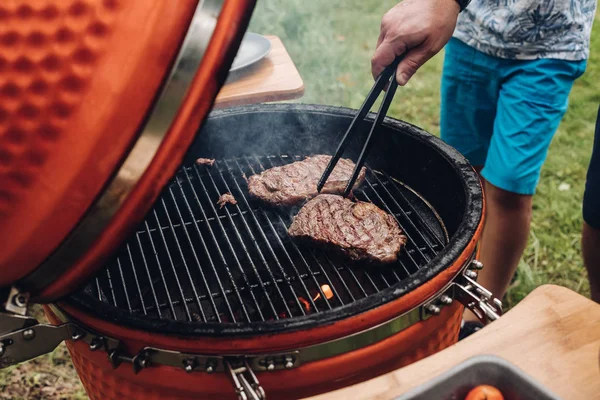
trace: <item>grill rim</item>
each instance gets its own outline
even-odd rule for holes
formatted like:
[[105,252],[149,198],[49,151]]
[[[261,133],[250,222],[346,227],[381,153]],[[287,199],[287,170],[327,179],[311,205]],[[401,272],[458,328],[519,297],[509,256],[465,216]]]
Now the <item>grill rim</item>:
[[[73,294],[64,300],[65,304],[110,323],[123,324],[131,328],[156,333],[171,335],[222,337],[247,337],[263,335],[268,333],[291,332],[318,327],[367,312],[399,298],[427,282],[454,264],[469,245],[477,230],[483,217],[483,191],[477,173],[464,156],[438,138],[419,127],[401,120],[386,117],[382,125],[410,136],[426,145],[443,157],[460,177],[465,197],[465,211],[461,222],[445,247],[424,267],[403,281],[370,296],[339,307],[313,314],[275,321],[230,323],[178,321],[131,314],[125,310],[94,299],[90,296],[79,293]],[[356,111],[350,108],[307,104],[286,103],[254,105],[213,111],[208,120],[228,117],[234,115],[269,112],[317,114],[352,117]],[[370,114],[366,117],[372,120],[375,114]]]

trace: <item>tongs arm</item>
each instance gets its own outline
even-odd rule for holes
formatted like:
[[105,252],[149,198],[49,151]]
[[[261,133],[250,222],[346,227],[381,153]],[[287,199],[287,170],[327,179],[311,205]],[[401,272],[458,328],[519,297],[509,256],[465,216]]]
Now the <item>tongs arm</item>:
[[347,145],[350,134],[354,132],[358,121],[362,121],[377,99],[381,91],[388,85],[384,97],[377,114],[355,166],[353,173],[344,191],[343,196],[347,197],[350,193],[359,175],[367,155],[371,147],[374,132],[376,127],[380,125],[388,110],[397,88],[397,82],[395,78],[395,72],[403,56],[398,56],[383,72],[377,79],[371,90],[367,96],[363,104],[353,119],[350,125],[345,133],[328,165],[320,179],[317,186],[318,193],[321,191],[340,158]]

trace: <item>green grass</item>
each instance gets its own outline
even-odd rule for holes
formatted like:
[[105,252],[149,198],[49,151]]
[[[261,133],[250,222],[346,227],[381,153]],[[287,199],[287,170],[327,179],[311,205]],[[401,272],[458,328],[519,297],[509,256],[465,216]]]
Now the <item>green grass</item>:
[[[512,306],[537,286],[546,283],[554,283],[568,287],[585,295],[589,292],[580,252],[581,202],[586,171],[592,144],[595,112],[600,98],[600,28],[596,26],[593,34],[592,53],[586,73],[575,85],[570,100],[570,108],[552,144],[535,201],[531,237],[519,269],[518,279],[513,284],[507,297],[507,305]],[[358,109],[372,84],[370,72],[370,60],[378,35],[381,16],[395,4],[395,0],[260,0],[250,27],[253,32],[279,35],[296,64],[305,82],[305,95],[300,102],[346,106]],[[70,361],[65,346],[61,345],[51,354],[21,365],[0,371],[0,399],[77,399],[86,397]],[[390,111],[391,116],[411,122],[437,135],[439,131],[439,89],[442,59],[441,53],[423,67],[405,88],[399,90]]]

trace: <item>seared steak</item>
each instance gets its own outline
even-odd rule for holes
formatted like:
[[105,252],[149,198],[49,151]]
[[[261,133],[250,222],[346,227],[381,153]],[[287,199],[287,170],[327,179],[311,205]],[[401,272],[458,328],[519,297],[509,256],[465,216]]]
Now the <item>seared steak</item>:
[[365,202],[355,202],[341,196],[324,194],[317,196],[303,206],[293,220],[288,232],[292,238],[303,240],[332,249],[355,261],[368,261],[382,263],[390,263],[396,261],[401,247],[406,243],[406,239],[393,216],[385,212],[373,204]]
[[[271,168],[259,174],[251,176],[247,180],[250,195],[273,205],[280,206],[291,206],[311,198],[317,195],[317,184],[332,156],[328,155],[317,155],[282,166]],[[356,164],[347,159],[340,159],[320,193],[342,194]],[[362,168],[354,187],[358,187],[363,181],[365,177],[366,169]]]

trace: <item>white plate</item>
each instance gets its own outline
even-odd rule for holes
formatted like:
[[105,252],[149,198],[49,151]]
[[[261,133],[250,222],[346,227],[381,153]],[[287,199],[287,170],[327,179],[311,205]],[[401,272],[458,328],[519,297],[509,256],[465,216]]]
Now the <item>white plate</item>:
[[247,67],[259,61],[269,54],[271,47],[271,42],[263,36],[255,33],[249,32],[245,34],[235,59],[234,60],[230,69],[230,72],[236,71]]

